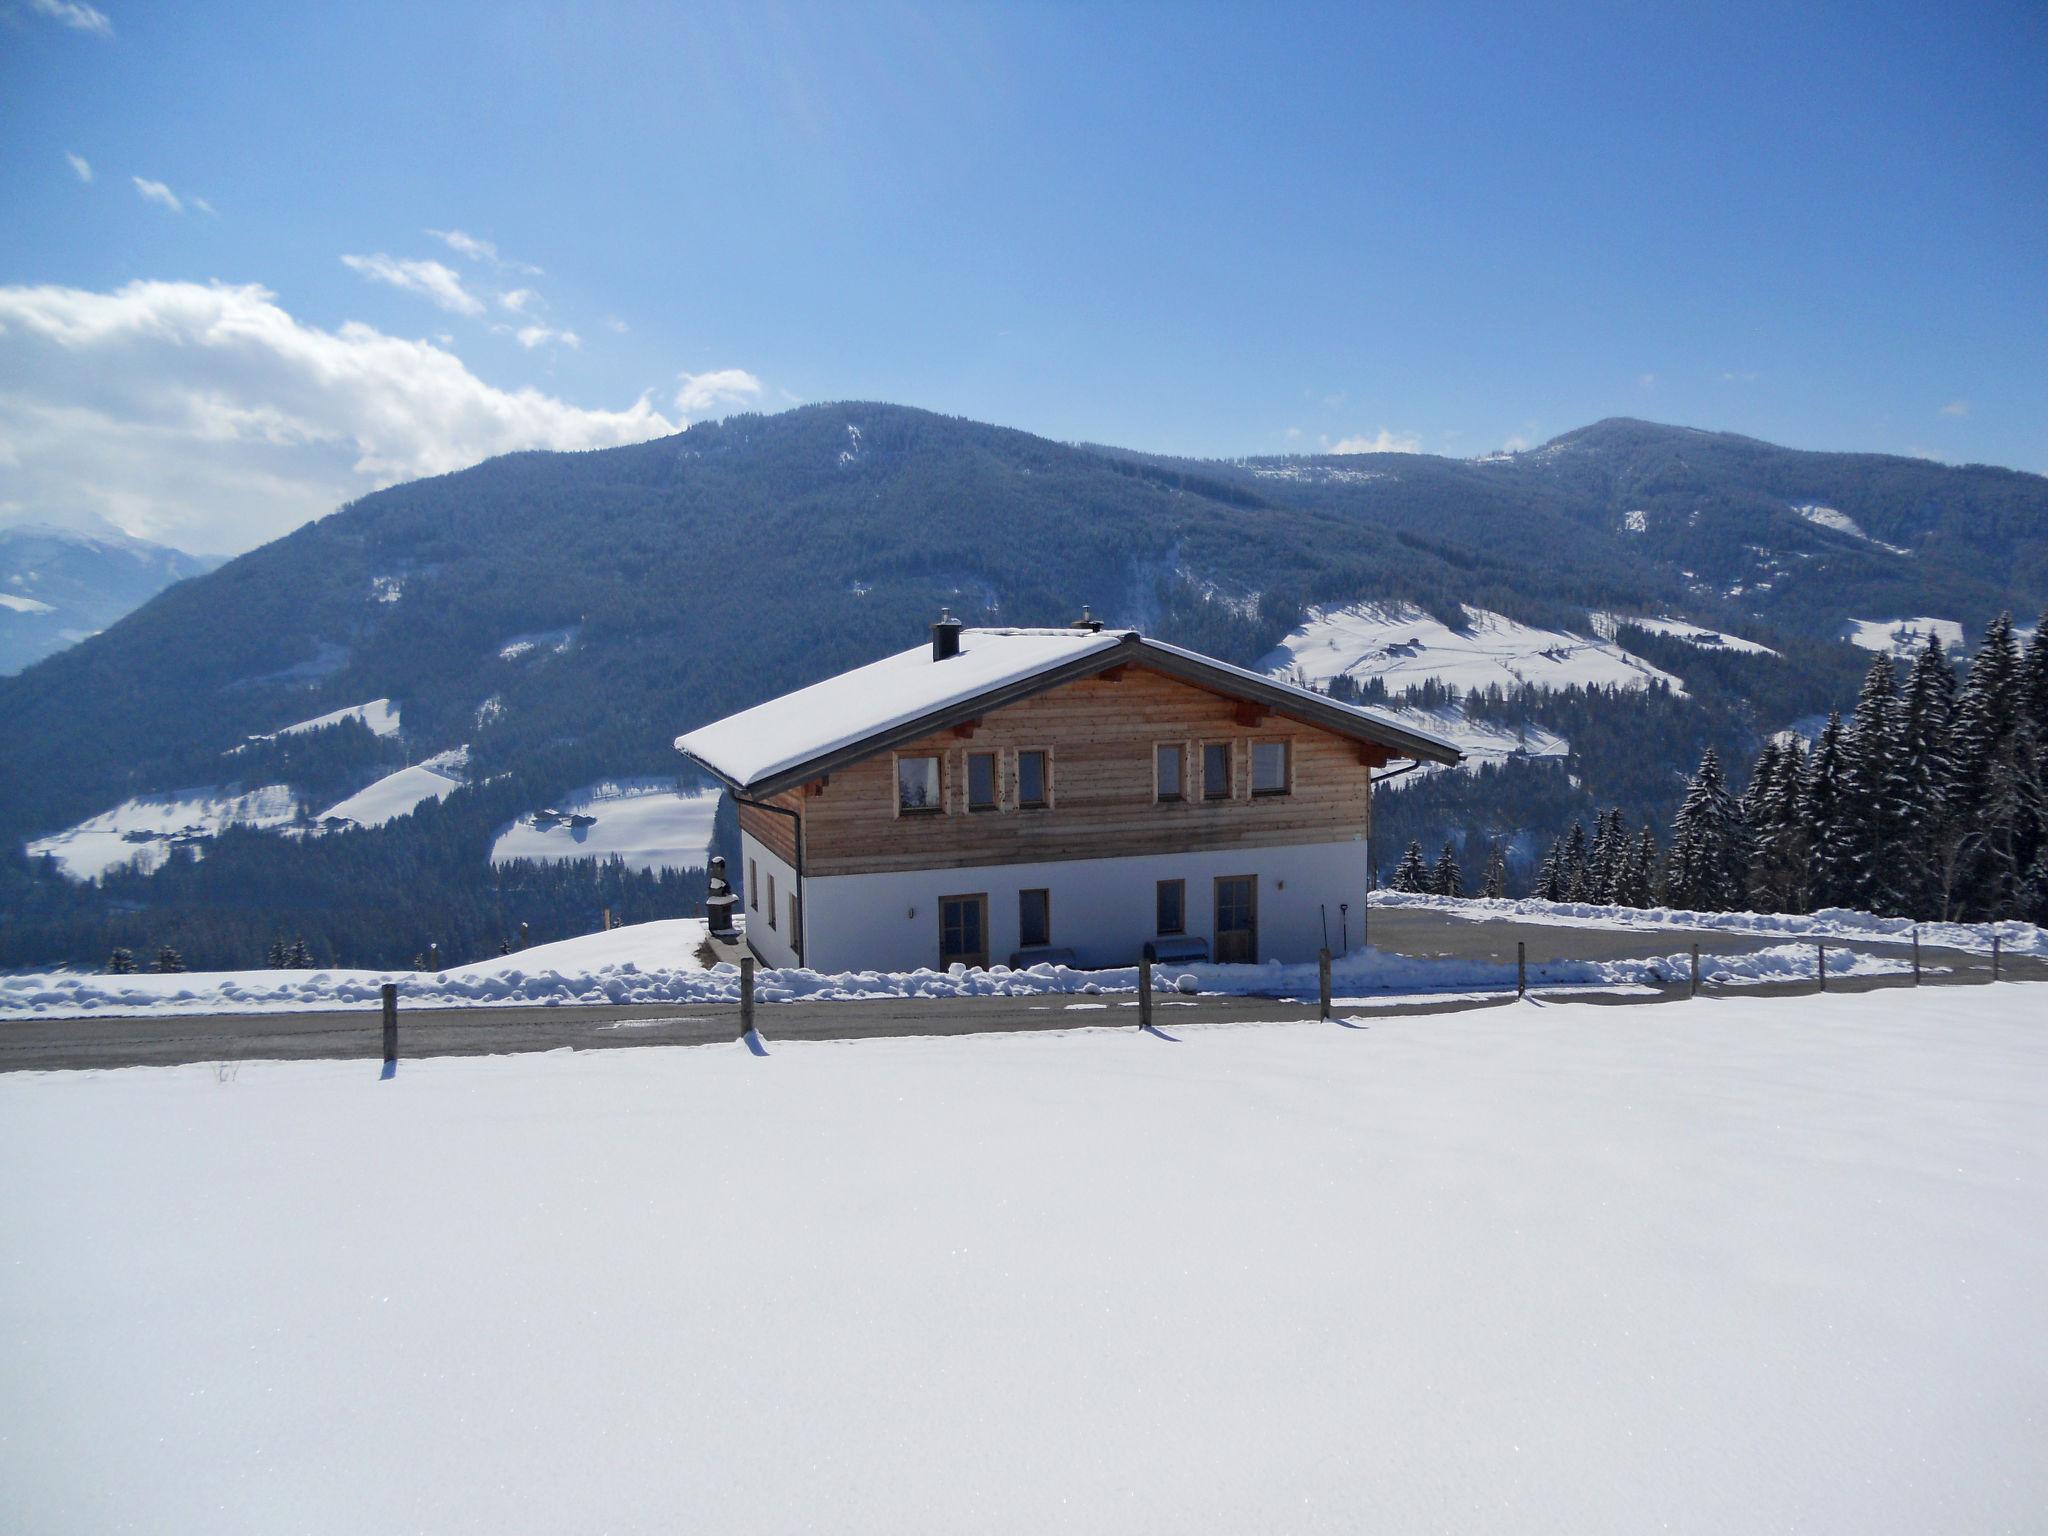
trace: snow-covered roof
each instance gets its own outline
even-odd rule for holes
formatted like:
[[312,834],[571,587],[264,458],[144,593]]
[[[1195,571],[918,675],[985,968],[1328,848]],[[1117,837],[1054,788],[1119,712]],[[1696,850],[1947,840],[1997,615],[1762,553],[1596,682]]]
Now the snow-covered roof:
[[733,785],[765,793],[821,769],[821,764],[862,748],[875,751],[949,724],[948,712],[967,714],[1125,661],[1200,678],[1225,690],[1283,706],[1296,705],[1319,720],[1386,743],[1400,751],[1455,762],[1460,754],[1453,744],[1292,685],[1124,630],[975,628],[962,630],[959,655],[935,661],[926,643],[788,693],[679,736],[675,747]]

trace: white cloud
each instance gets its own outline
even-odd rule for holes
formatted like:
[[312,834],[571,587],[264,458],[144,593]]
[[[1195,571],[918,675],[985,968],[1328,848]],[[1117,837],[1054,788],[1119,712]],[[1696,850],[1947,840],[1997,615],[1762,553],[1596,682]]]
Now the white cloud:
[[740,406],[758,401],[763,389],[760,379],[743,369],[730,368],[697,374],[683,373],[679,375],[679,386],[675,398],[675,408],[687,418],[713,414],[722,408]]
[[67,151],[65,157],[71,168],[81,182],[90,184],[94,178],[93,170],[89,162],[83,157],[75,153]]
[[1967,417],[1971,410],[1971,402],[1965,398],[1960,398],[1943,405],[1940,409],[1939,414],[1945,417],[1958,418]]
[[543,275],[541,268],[503,256],[494,242],[474,236],[460,230],[427,229],[425,233],[471,261],[484,261],[503,268],[535,276]]
[[540,294],[529,288],[519,288],[497,294],[496,299],[499,305],[508,311],[517,314],[530,313],[532,308],[540,302]]
[[73,0],[30,0],[31,10],[45,17],[56,20],[69,27],[101,36],[112,37],[113,29],[110,18],[92,5]]
[[1638,376],[1638,386],[1645,391],[1652,391],[1657,387],[1658,377],[1654,372],[1644,372]]
[[209,216],[215,216],[216,210],[205,198],[191,198],[191,205],[199,211]]
[[165,183],[135,176],[130,178],[138,192],[145,200],[157,203],[174,213],[184,212],[182,202]]
[[1299,426],[1290,426],[1284,429],[1283,436],[1286,441],[1296,441],[1302,438],[1303,432]]
[[626,322],[614,316],[606,316],[603,322],[607,328],[617,334],[626,334],[629,328]]
[[1517,433],[1509,436],[1503,443],[1500,451],[1510,453],[1518,453],[1526,451],[1533,446],[1533,440],[1525,434]]
[[371,256],[343,255],[342,262],[367,280],[383,283],[424,298],[447,310],[473,316],[483,313],[484,304],[463,287],[459,275],[444,264],[432,260],[394,258],[379,252]]
[[[18,501],[52,521],[84,523],[98,516],[128,531],[200,550],[234,551],[262,542],[381,485],[459,469],[491,455],[526,448],[585,449],[644,440],[677,428],[645,395],[623,410],[589,410],[532,389],[503,390],[476,378],[456,355],[426,340],[403,340],[353,322],[330,332],[296,320],[261,286],[137,281],[109,293],[55,286],[0,288],[0,498]],[[701,395],[759,384],[739,369],[697,378]]]
[[552,329],[539,323],[520,328],[516,333],[516,339],[522,347],[530,350],[546,344],[553,344],[576,348],[581,346],[580,337],[572,331]]
[[1375,436],[1354,435],[1332,443],[1325,440],[1325,450],[1332,454],[1415,453],[1421,451],[1421,440],[1416,434],[1396,433],[1381,427]]
[[1746,371],[1730,370],[1721,372],[1719,377],[1722,382],[1739,383],[1746,383],[1755,382],[1759,376],[1756,371]]

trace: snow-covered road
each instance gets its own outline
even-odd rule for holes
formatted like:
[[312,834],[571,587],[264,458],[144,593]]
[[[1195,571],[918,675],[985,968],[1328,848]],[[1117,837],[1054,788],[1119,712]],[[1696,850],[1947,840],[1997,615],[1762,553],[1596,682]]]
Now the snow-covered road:
[[1123,1031],[425,1060],[380,1083],[374,1063],[298,1063],[0,1076],[0,1485],[11,1531],[176,1533],[571,1530],[1542,1532],[2031,1530],[2048,1502],[2041,1415],[2048,1356],[2039,1285],[2048,1250],[2048,1042],[2037,988],[2017,985],[1614,1009],[1565,1004],[1343,1025],[1181,1027],[1174,1041]]

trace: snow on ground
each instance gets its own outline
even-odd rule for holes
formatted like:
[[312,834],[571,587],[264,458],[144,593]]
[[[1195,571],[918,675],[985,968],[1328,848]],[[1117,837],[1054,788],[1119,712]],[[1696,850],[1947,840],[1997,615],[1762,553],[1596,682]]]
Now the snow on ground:
[[306,732],[338,724],[349,719],[359,719],[378,737],[390,737],[400,730],[400,709],[390,699],[382,698],[351,706],[283,727],[276,731],[249,737],[250,742],[267,741],[282,736]]
[[1879,540],[1867,533],[1853,517],[1837,509],[1817,504],[1803,504],[1790,507],[1793,512],[1812,524],[1848,535],[1897,555],[1910,555],[1912,550]]
[[1909,944],[1917,927],[1923,945],[1989,955],[1994,935],[2006,954],[2048,957],[2048,932],[2020,920],[1983,924],[1922,922],[1833,907],[1802,915],[1743,912],[1703,912],[1681,909],[1547,902],[1534,897],[1513,899],[1457,898],[1390,891],[1374,891],[1372,906],[1424,907],[1473,921],[1512,920],[1556,925],[1643,930],[1697,930],[1820,941]]
[[1596,632],[1606,639],[1613,639],[1618,625],[1625,623],[1658,634],[1686,641],[1702,649],[1772,656],[1781,654],[1771,648],[1747,639],[1674,618],[1651,618],[1596,612],[1592,617]]
[[[432,973],[340,969],[114,974],[30,971],[0,976],[0,1023],[11,1017],[85,1017],[97,1014],[203,1014],[325,1010],[374,1005],[385,982],[395,983],[405,1003],[425,1007],[597,1004],[694,1004],[738,1001],[740,973],[729,963],[703,970],[694,955],[705,933],[700,919],[675,919],[630,926]],[[1040,965],[1021,969],[822,973],[804,968],[767,968],[757,972],[757,997],[765,1003],[874,999],[1136,993],[1136,966],[1096,970]],[[1424,958],[1361,949],[1333,961],[1333,987],[1341,995],[1512,990],[1516,967],[1484,960]],[[1271,962],[1260,965],[1162,964],[1153,967],[1154,986],[1163,993],[1315,998],[1319,983],[1315,965]],[[1684,953],[1657,958],[1533,963],[1528,972],[1531,986],[1624,987],[1678,980],[1690,964]],[[1751,953],[1702,957],[1703,978],[1724,985],[1812,979],[1815,963],[1810,946],[1789,943]],[[1910,960],[1841,953],[1829,959],[1833,976],[1903,973]]]
[[173,845],[196,843],[234,825],[268,827],[289,824],[299,815],[296,798],[289,786],[275,785],[240,794],[226,794],[213,787],[186,789],[168,795],[136,797],[66,830],[27,842],[30,857],[54,856],[64,874],[76,880],[91,880],[129,862],[148,872],[163,864]]
[[1260,662],[1260,670],[1326,689],[1333,678],[1346,675],[1362,682],[1378,677],[1394,692],[1431,681],[1467,690],[1526,685],[1554,690],[1576,685],[1640,689],[1661,681],[1682,695],[1682,681],[1604,640],[1528,626],[1490,611],[1465,606],[1471,628],[1462,635],[1413,604],[1362,604],[1340,609],[1316,609]]
[[1957,621],[1928,617],[1877,620],[1850,619],[1844,626],[1843,637],[1859,648],[1876,652],[1889,652],[1899,658],[1910,660],[1923,649],[1929,636],[1938,636],[1945,650],[1952,655],[1964,648],[1963,626]]
[[374,1062],[296,1062],[0,1076],[0,1422],[0,1477],[12,1530],[185,1533],[574,1530],[1125,1532],[1141,1531],[1808,1532],[1829,1536],[2038,1529],[2048,1493],[2040,1420],[2048,1357],[2039,1286],[2048,1255],[2048,1039],[2032,987],[1611,1008],[1566,1004],[1342,1024],[1246,1025],[822,1043],[744,1045],[407,1061],[385,1082]]
[[439,800],[463,785],[462,778],[423,764],[406,767],[386,776],[323,811],[318,818],[322,823],[331,818],[345,819],[364,827],[377,827],[411,813],[427,800]]
[[547,860],[620,857],[631,867],[646,870],[705,867],[719,794],[717,790],[678,792],[673,778],[641,781],[609,782],[587,787],[559,802],[553,809],[596,818],[590,826],[538,825],[532,817],[522,818],[499,835],[490,855],[495,865],[521,858]]
[[1449,705],[1432,711],[1416,707],[1375,705],[1371,712],[1407,729],[1427,733],[1448,741],[1466,755],[1457,770],[1476,773],[1483,764],[1498,764],[1518,756],[1533,758],[1561,758],[1569,755],[1570,745],[1565,737],[1531,723],[1519,726],[1470,718],[1461,706]]
[[516,660],[531,655],[546,655],[563,654],[572,649],[578,630],[578,625],[565,628],[510,637],[500,645],[498,656],[504,660]]

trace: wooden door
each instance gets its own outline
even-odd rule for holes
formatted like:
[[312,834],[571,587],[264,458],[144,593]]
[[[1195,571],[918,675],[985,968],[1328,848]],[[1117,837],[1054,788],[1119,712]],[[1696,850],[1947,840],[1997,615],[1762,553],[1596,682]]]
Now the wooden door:
[[1256,876],[1217,877],[1215,881],[1215,913],[1213,958],[1218,963],[1254,964],[1257,960]]
[[939,903],[940,927],[940,969],[945,969],[956,962],[985,969],[988,965],[987,895],[979,894],[941,897]]

